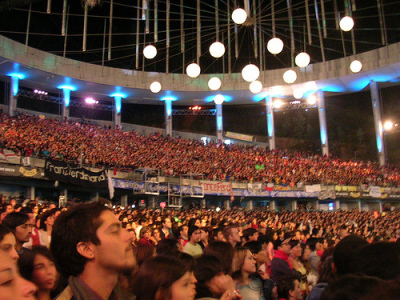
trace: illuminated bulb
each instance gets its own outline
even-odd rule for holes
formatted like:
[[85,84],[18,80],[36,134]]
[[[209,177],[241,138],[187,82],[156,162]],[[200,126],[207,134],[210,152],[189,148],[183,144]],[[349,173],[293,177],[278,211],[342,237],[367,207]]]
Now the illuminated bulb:
[[295,58],[295,62],[297,66],[301,67],[305,67],[309,65],[310,61],[310,56],[305,52],[300,52]]
[[287,83],[290,84],[296,81],[297,77],[297,75],[295,71],[293,70],[289,70],[285,72],[283,76],[283,80]]
[[214,98],[215,105],[216,104],[222,104],[224,102],[224,98],[223,95],[219,94],[217,94]]
[[301,99],[303,96],[303,91],[300,89],[296,89],[298,90],[294,90],[293,93],[293,97],[296,99]]
[[199,64],[193,63],[189,65],[188,65],[186,69],[186,72],[189,77],[194,78],[198,77],[201,71]]
[[143,55],[148,59],[152,59],[157,55],[157,51],[156,47],[152,45],[150,45],[146,46],[143,50]]
[[391,130],[393,127],[393,123],[390,121],[386,121],[384,124],[384,129],[387,130]]
[[340,28],[344,31],[350,31],[354,26],[354,22],[353,18],[352,18],[348,16],[344,16],[340,21]]
[[316,96],[314,95],[311,96],[307,98],[307,103],[311,105],[312,105],[316,104],[317,100]]
[[252,82],[251,81],[249,88],[251,92],[255,94],[260,93],[263,87],[261,82],[257,80]]
[[225,45],[220,42],[215,42],[209,47],[209,51],[211,55],[215,58],[219,58],[223,56],[225,52]]
[[208,85],[211,90],[217,90],[221,87],[222,83],[220,79],[217,77],[213,77],[208,81]]
[[237,24],[243,24],[246,20],[247,18],[247,14],[245,10],[241,8],[238,8],[234,10],[232,14],[232,20]]
[[273,106],[276,108],[280,108],[283,104],[283,102],[282,101],[278,99],[279,100],[275,100],[273,103]]
[[283,47],[283,43],[281,39],[277,38],[273,38],[268,41],[267,46],[268,51],[272,54],[278,54],[282,51]]
[[360,61],[356,60],[354,60],[350,65],[350,70],[354,73],[358,73],[362,68],[362,63]]
[[253,64],[249,64],[243,68],[242,71],[242,76],[245,81],[250,82],[257,80],[260,74],[259,68],[255,65]]
[[153,93],[157,93],[161,91],[162,86],[161,86],[160,82],[156,81],[155,80],[152,84],[151,82],[150,89]]

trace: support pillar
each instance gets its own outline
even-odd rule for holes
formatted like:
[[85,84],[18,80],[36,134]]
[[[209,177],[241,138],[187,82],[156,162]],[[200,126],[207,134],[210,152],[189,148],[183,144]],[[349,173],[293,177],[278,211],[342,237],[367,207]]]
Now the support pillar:
[[224,208],[229,210],[230,208],[230,200],[224,200]]
[[168,99],[166,99],[165,102],[165,135],[168,136],[168,135],[172,137],[172,100]]
[[149,204],[149,208],[154,209],[156,206],[156,197],[152,196],[151,197],[150,196],[148,200]]
[[382,205],[382,201],[379,200],[378,203],[378,210],[380,214],[381,214],[383,210]]
[[63,98],[62,115],[62,119],[69,119],[70,99],[70,95],[71,89],[65,88],[64,86],[63,91]]
[[68,190],[66,189],[64,189],[60,191],[60,196],[59,207],[66,205],[68,201]]
[[204,199],[202,199],[200,200],[201,208],[205,208],[206,206],[206,200]]
[[26,190],[26,198],[31,199],[29,200],[34,200],[35,198],[35,186],[28,186]]
[[321,141],[322,155],[329,155],[328,138],[326,120],[326,114],[325,105],[324,94],[322,90],[318,90],[316,93],[318,106],[318,110],[320,127],[320,133]]
[[275,200],[271,200],[270,203],[270,211],[275,211],[276,209],[276,201]]
[[14,117],[17,105],[17,95],[19,87],[19,79],[20,79],[19,75],[11,75],[10,89],[9,96],[9,115]]
[[222,104],[215,104],[216,108],[216,132],[217,142],[223,142],[223,117],[222,108]]
[[335,200],[335,210],[340,210],[341,206],[340,208],[341,204],[340,206],[340,200]]
[[383,128],[381,111],[380,109],[381,105],[381,101],[377,84],[374,80],[370,80],[370,88],[374,119],[376,139],[378,154],[378,158],[380,166],[384,165],[386,161],[386,153],[384,140],[383,133]]
[[291,211],[296,211],[297,209],[297,200],[292,200],[291,203]]
[[267,122],[268,136],[268,140],[269,148],[270,150],[274,150],[276,146],[275,141],[275,133],[274,122],[273,105],[273,101],[272,97],[268,95],[265,99],[266,103]]
[[121,206],[125,206],[124,207],[128,206],[128,195],[124,195],[122,196],[121,197]]
[[249,211],[253,210],[253,200],[248,200],[246,204],[246,209]]
[[315,210],[318,211],[319,211],[319,200],[316,200],[315,203]]
[[120,94],[114,94],[112,95],[114,98],[114,128],[117,128],[121,129],[121,113],[122,99],[122,95]]
[[358,203],[358,211],[361,212],[362,210],[362,201],[360,200],[359,199],[357,205]]

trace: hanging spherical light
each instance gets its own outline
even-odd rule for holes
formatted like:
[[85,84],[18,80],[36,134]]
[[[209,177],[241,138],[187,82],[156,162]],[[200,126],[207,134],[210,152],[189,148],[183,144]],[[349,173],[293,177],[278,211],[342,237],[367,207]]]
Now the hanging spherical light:
[[283,103],[282,100],[278,99],[273,102],[273,107],[278,108],[282,107]]
[[238,8],[234,10],[232,14],[232,20],[237,24],[243,24],[246,20],[247,18],[247,14],[245,10],[241,8]]
[[303,91],[301,89],[297,89],[293,91],[293,97],[296,99],[301,99],[303,96]]
[[208,83],[208,87],[212,90],[217,90],[221,87],[222,83],[220,79],[221,78],[215,77],[213,77],[209,79]]
[[143,55],[148,59],[152,59],[157,55],[157,51],[156,47],[152,45],[150,45],[146,46],[143,50]]
[[353,18],[349,16],[344,16],[340,21],[340,28],[344,31],[350,31],[354,26],[354,22]]
[[242,70],[242,76],[245,81],[250,82],[257,80],[260,74],[259,68],[256,65],[252,64],[247,64]]
[[198,77],[201,71],[199,64],[193,63],[189,65],[188,65],[186,69],[186,72],[189,77],[194,78]]
[[215,105],[216,104],[222,104],[224,102],[224,98],[223,95],[219,94],[217,94],[214,98]]
[[155,81],[153,82],[152,82],[150,86],[150,90],[154,93],[156,93],[160,92],[160,91],[162,87],[160,83],[161,82]]
[[209,51],[211,55],[215,58],[219,58],[223,56],[225,52],[225,47],[223,43],[219,42],[215,42],[209,47]]
[[267,44],[267,48],[270,53],[273,54],[278,54],[282,51],[283,47],[283,43],[281,39],[275,37],[275,38],[270,39]]
[[251,81],[249,88],[252,93],[256,94],[260,93],[263,87],[261,82],[257,80],[252,82]]
[[311,96],[307,98],[307,103],[311,105],[315,105],[317,101],[317,99],[315,95],[311,95]]
[[289,70],[285,72],[283,76],[283,80],[287,83],[290,84],[296,81],[297,77],[297,75],[295,71],[293,70]]
[[298,67],[307,67],[309,65],[310,61],[310,56],[305,52],[300,52],[295,58],[295,62]]
[[358,60],[354,60],[350,65],[350,70],[354,73],[358,73],[362,68],[362,63]]

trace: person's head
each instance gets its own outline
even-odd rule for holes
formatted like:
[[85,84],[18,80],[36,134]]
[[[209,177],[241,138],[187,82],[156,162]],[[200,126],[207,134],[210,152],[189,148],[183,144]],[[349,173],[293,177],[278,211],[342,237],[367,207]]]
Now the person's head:
[[291,245],[289,243],[291,239],[292,238],[288,238],[283,241],[277,240],[275,240],[274,245],[274,249],[277,250],[281,251],[288,255],[292,254],[291,253]]
[[251,252],[253,255],[253,257],[256,261],[258,266],[259,266],[267,262],[268,260],[267,254],[265,250],[263,248],[261,242],[257,241],[249,241],[251,242],[247,242],[244,246],[248,248]]
[[259,234],[257,230],[253,228],[248,228],[243,231],[243,238],[244,238],[246,242],[253,241],[257,241]]
[[13,232],[10,228],[3,224],[0,224],[0,251],[8,254],[12,260],[13,259],[16,262],[18,260],[19,256],[16,250],[16,240]]
[[139,225],[146,226],[148,226],[148,219],[144,217],[141,217],[139,220]]
[[302,255],[303,251],[301,245],[300,246],[300,241],[292,238],[289,242],[290,248],[291,246],[291,251],[290,255],[294,258],[298,258]]
[[219,260],[223,265],[225,274],[229,274],[231,270],[232,263],[234,250],[231,244],[228,243],[223,241],[215,241],[210,243],[208,247],[204,249],[204,255],[212,255],[218,258]]
[[135,248],[134,246],[134,252],[138,266],[139,266],[145,261],[151,257],[153,257],[155,253],[155,246],[145,245],[139,243]]
[[240,235],[239,228],[235,226],[226,226],[223,232],[224,237],[226,241],[233,245],[235,245],[238,243],[240,243],[241,239]]
[[306,244],[310,249],[312,252],[318,250],[322,247],[322,244],[321,244],[319,239],[315,237],[313,237],[308,239],[307,238]]
[[143,226],[140,231],[139,235],[139,239],[143,238],[148,239],[150,238],[151,234],[150,228],[146,226]]
[[0,250],[0,300],[23,300],[36,299],[35,294],[37,289],[34,284],[28,281],[21,276],[18,271],[17,265],[13,259],[6,253]]
[[189,241],[193,243],[198,243],[200,240],[200,234],[201,234],[200,230],[198,226],[197,226],[194,225],[189,227],[188,234]]
[[160,229],[156,227],[152,229],[152,234],[153,238],[157,241],[160,241],[161,239],[160,233]]
[[334,266],[333,271],[336,276],[341,276],[347,274],[353,274],[357,272],[357,267],[356,263],[357,255],[357,249],[369,243],[362,238],[358,236],[354,235],[349,235],[342,239],[335,247],[333,251],[333,260]]
[[49,292],[55,288],[57,283],[58,278],[58,274],[55,266],[55,262],[53,257],[50,251],[47,247],[43,246],[33,246],[31,252],[29,252],[24,256],[24,260],[20,263],[20,267],[21,275],[26,279],[33,282],[37,286],[40,291],[45,291]]
[[196,288],[197,294],[197,298],[209,297],[218,298],[218,300],[225,291],[222,286],[216,284],[217,278],[221,276],[228,276],[224,274],[224,268],[222,264],[217,257],[210,255],[203,255],[198,259],[194,274],[197,280]]
[[172,227],[172,223],[170,218],[168,217],[162,219],[162,224],[163,228],[167,229],[171,229]]
[[186,225],[181,225],[179,228],[179,232],[181,237],[187,239],[188,239],[188,231],[189,227]]
[[48,210],[43,213],[40,217],[40,229],[47,231],[48,226],[49,227],[52,227],[56,218],[56,212],[58,212],[58,209],[56,208],[54,209]]
[[174,239],[162,239],[157,243],[156,250],[157,255],[173,256],[176,257],[180,252],[180,248],[178,240]]
[[201,225],[201,220],[198,218],[193,218],[189,220],[188,225],[189,229],[191,226],[195,226],[200,227]]
[[135,277],[133,284],[133,292],[136,296],[136,300],[179,300],[194,299],[196,291],[195,285],[196,280],[183,262],[176,258],[168,256],[157,256],[149,259],[143,263]]
[[93,202],[78,205],[60,215],[54,223],[50,248],[62,273],[67,276],[71,275],[76,276],[80,275],[85,269],[86,264],[90,264],[94,268],[106,268],[111,272],[119,273],[120,271],[132,268],[135,264],[135,259],[132,250],[132,235],[125,230],[121,228],[121,224],[111,210],[100,202]]
[[29,217],[25,214],[18,212],[12,212],[5,217],[2,224],[3,224],[9,227],[13,230],[16,240],[18,248],[22,247],[22,244],[28,242],[31,235],[32,230],[32,226],[29,221]]
[[242,277],[244,273],[250,274],[256,272],[256,261],[255,261],[251,252],[248,248],[241,246],[234,249],[234,254],[232,264],[232,274],[233,278],[240,278]]
[[214,229],[213,230],[213,240],[216,241],[225,241],[225,239],[223,233],[223,229],[221,228],[216,228]]
[[301,289],[299,280],[296,277],[292,276],[283,276],[277,283],[277,290],[278,298],[286,299],[291,300],[299,300],[303,299],[302,296],[302,289]]

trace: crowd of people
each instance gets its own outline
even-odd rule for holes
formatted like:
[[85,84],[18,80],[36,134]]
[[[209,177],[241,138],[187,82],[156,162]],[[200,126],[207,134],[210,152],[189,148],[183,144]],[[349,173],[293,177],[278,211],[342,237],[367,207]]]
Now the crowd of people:
[[130,209],[122,207],[114,207],[106,198],[98,201],[58,208],[54,205],[41,205],[34,202],[25,206],[15,202],[3,201],[0,207],[0,299],[132,299],[171,300],[216,299],[230,300],[239,299],[286,299],[291,300],[314,299],[397,299],[400,285],[400,211],[378,212],[343,211],[329,212],[285,212],[194,209],[190,210]]
[[159,169],[162,176],[177,176],[190,173],[201,174],[208,180],[227,180],[241,182],[259,182],[281,184],[294,186],[298,184],[331,184],[354,185],[400,186],[400,170],[398,166],[388,165],[381,167],[375,162],[346,161],[328,156],[297,152],[291,153],[284,150],[270,150],[255,146],[229,145],[211,142],[206,145],[201,141],[184,139],[177,137],[163,136],[157,133],[145,137],[133,131],[127,132],[120,130],[73,122],[66,120],[62,122],[58,120],[20,114],[14,117],[0,113],[0,147],[14,151],[19,155],[65,160],[79,164],[118,169],[152,168]]

